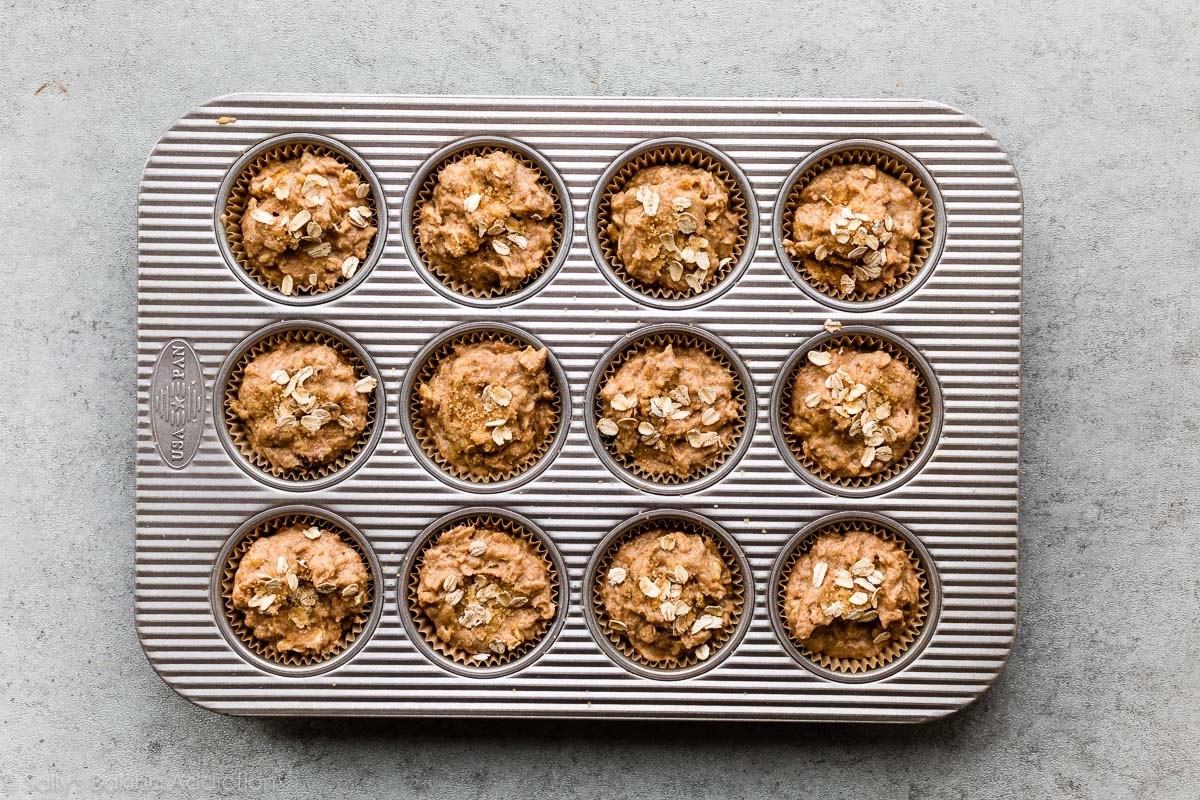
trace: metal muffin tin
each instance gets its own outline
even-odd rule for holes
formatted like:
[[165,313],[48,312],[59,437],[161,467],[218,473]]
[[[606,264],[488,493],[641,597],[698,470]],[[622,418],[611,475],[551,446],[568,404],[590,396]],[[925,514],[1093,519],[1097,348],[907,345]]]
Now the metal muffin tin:
[[[209,709],[233,714],[667,718],[913,722],[946,715],[978,699],[1003,667],[1013,641],[1016,617],[1022,200],[1015,169],[994,137],[967,115],[933,101],[499,98],[244,94],[215,99],[173,123],[146,164],[138,200],[137,480],[135,618],[142,645],[152,666],[182,697]],[[488,494],[442,481],[423,468],[404,435],[396,403],[379,404],[379,441],[355,472],[333,485],[305,487],[304,502],[360,532],[383,572],[376,594],[377,623],[321,674],[294,675],[259,663],[226,637],[212,600],[224,545],[247,522],[295,503],[298,494],[246,473],[212,425],[222,363],[245,337],[284,319],[330,324],[360,344],[380,373],[384,398],[396,397],[417,352],[443,331],[465,323],[506,322],[537,337],[556,354],[567,379],[571,409],[565,441],[542,473],[520,486]],[[789,468],[771,434],[773,385],[784,362],[830,318],[884,329],[923,354],[941,387],[942,430],[911,480],[869,497],[846,497],[809,484]],[[747,449],[728,473],[706,488],[680,495],[650,494],[617,477],[600,462],[585,430],[587,385],[604,352],[632,331],[660,323],[693,325],[727,342],[749,370],[757,407]],[[404,197],[420,166],[441,149],[476,136],[516,139],[544,157],[561,176],[573,217],[562,267],[538,290],[503,308],[483,307],[434,291],[410,261],[401,231]],[[695,140],[717,149],[744,175],[761,214],[752,251],[720,295],[687,309],[633,299],[609,282],[589,245],[588,203],[601,177],[626,151],[662,138]],[[729,533],[749,562],[751,615],[743,636],[706,671],[667,682],[631,672],[596,641],[582,597],[588,563],[605,535],[640,513],[664,509],[698,513]],[[814,521],[837,511],[883,515],[911,533],[927,552],[941,600],[921,649],[890,675],[857,683],[829,679],[797,662],[776,633],[770,575],[789,540]],[[526,517],[552,541],[562,557],[568,614],[537,659],[503,675],[463,676],[431,658],[406,629],[395,580],[421,531],[449,512],[490,506]],[[776,254],[775,204],[792,171],[815,151],[849,138],[896,146],[925,171],[941,201],[941,249],[918,284],[882,306],[847,308],[800,290]],[[378,261],[345,288],[301,299],[260,291],[231,258],[219,222],[222,187],[248,150],[283,135],[334,143],[359,156],[381,212]]]

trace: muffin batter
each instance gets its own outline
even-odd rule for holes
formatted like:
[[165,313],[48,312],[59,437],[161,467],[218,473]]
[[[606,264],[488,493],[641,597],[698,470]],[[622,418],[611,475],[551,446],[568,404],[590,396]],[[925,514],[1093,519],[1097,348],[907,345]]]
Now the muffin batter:
[[884,292],[913,270],[912,253],[920,235],[922,208],[918,198],[905,183],[871,165],[836,165],[820,173],[802,191],[792,220],[791,235],[784,243],[785,249],[817,281],[844,295],[862,292],[870,299]]
[[552,248],[557,223],[554,198],[541,173],[516,159],[511,153],[499,149],[484,156],[468,154],[444,167],[439,173],[431,198],[420,207],[416,233],[431,267],[480,292],[517,290],[543,267]]
[[367,427],[368,398],[375,390],[375,378],[359,376],[334,348],[327,345],[284,342],[250,361],[243,371],[241,385],[229,406],[241,421],[250,448],[280,470],[307,469],[332,463],[360,441]]
[[827,533],[819,535],[808,551],[797,558],[787,578],[783,609],[791,634],[808,649],[834,658],[861,659],[877,656],[891,646],[894,638],[919,616],[920,581],[912,558],[897,544],[865,531],[857,530],[846,533]]
[[703,536],[662,528],[645,532],[624,542],[610,560],[605,574],[597,575],[599,599],[597,611],[611,630],[620,632],[642,659],[653,662],[682,660],[692,655],[703,661],[711,654],[710,639],[733,624],[733,615],[737,608],[733,576],[714,542]]
[[850,348],[809,351],[803,366],[797,370],[791,391],[790,416],[786,421],[787,428],[801,441],[804,453],[836,478],[855,478],[879,474],[905,456],[920,432],[917,392],[919,378],[909,367],[882,350],[860,351]]
[[288,296],[304,290],[315,292],[327,290],[344,278],[351,278],[366,257],[371,242],[377,231],[370,199],[370,187],[353,169],[334,157],[318,155],[305,151],[295,158],[269,161],[251,180],[245,209],[241,219],[242,240],[248,265]]
[[441,534],[421,557],[416,602],[434,626],[437,638],[451,648],[482,656],[502,655],[541,635],[556,612],[551,587],[551,566],[528,540],[497,530],[464,523]]
[[326,655],[339,646],[354,623],[355,617],[362,613],[368,597],[368,574],[361,555],[328,528],[297,524],[254,542],[243,557],[234,576],[232,599],[234,607],[244,613],[245,625],[253,635],[279,653]]
[[598,394],[604,415],[596,420],[597,431],[621,458],[651,477],[671,476],[685,479],[714,465],[733,443],[744,410],[741,400],[735,396],[737,382],[732,370],[698,347],[668,345],[645,348],[625,360],[612,376],[605,381]]
[[541,453],[546,447],[557,425],[556,398],[546,367],[547,351],[503,341],[488,341],[482,343],[458,345],[436,365],[432,377],[417,387],[418,413],[422,415],[433,446],[453,471],[480,480],[521,468],[526,460]]
[[718,270],[734,260],[742,215],[731,208],[729,193],[721,181],[708,171],[686,165],[662,165],[639,170],[611,200],[611,220],[607,233],[616,244],[617,258],[627,273],[645,285],[688,294],[698,293],[717,281]]

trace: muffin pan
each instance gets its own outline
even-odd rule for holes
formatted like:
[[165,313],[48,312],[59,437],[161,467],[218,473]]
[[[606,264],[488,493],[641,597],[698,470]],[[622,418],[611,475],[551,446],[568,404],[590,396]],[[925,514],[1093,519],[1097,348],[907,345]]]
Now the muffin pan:
[[[138,317],[135,618],[151,666],[183,697],[206,708],[233,714],[664,718],[913,722],[950,714],[980,696],[1003,667],[1013,640],[1016,616],[1022,200],[1015,170],[999,144],[974,119],[929,101],[465,98],[313,95],[235,95],[211,101],[175,122],[148,159],[138,199]],[[712,479],[668,495],[614,473],[594,448],[587,388],[608,353],[634,333],[658,325],[688,326],[725,344],[745,369],[750,403],[744,442]],[[551,349],[566,386],[560,436],[529,479],[497,486],[448,481],[424,464],[399,401],[417,354],[449,330],[462,326],[522,331]],[[560,259],[518,297],[483,304],[434,287],[405,246],[406,197],[421,168],[442,150],[472,141],[518,141],[552,166],[566,206]],[[777,435],[775,387],[786,364],[829,319],[889,336],[928,366],[935,426],[903,477],[858,494],[802,478]],[[791,266],[776,253],[783,223],[775,208],[804,162],[822,149],[854,139],[896,148],[929,182],[937,211],[936,245],[916,278],[880,303],[842,303],[798,286]],[[618,289],[596,245],[594,197],[625,157],[658,140],[696,142],[722,155],[749,192],[747,251],[716,288],[679,304]],[[934,592],[918,641],[884,669],[841,680],[798,653],[775,619],[777,571],[798,534],[834,513],[901,531],[920,554]],[[508,514],[544,535],[561,575],[562,613],[531,654],[492,669],[454,663],[427,648],[402,597],[412,548],[448,514]],[[633,669],[590,617],[589,583],[604,540],[652,512],[672,512],[726,535],[744,573],[745,610],[735,630],[707,661],[672,671]],[[246,276],[219,220],[238,171],[272,140],[349,152],[371,186],[382,223],[367,264],[331,292],[287,298]],[[341,337],[379,379],[371,436],[347,467],[308,483],[272,476],[248,463],[226,433],[221,409],[232,358],[267,331],[292,327]],[[343,651],[315,664],[276,664],[246,648],[223,611],[222,584],[230,552],[245,534],[281,513],[329,519],[366,552],[373,575],[372,609]]]

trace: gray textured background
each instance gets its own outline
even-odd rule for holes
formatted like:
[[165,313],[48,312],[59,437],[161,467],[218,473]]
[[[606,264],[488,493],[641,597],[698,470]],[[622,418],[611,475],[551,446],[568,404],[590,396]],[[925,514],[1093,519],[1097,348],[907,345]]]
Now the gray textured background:
[[[0,796],[172,797],[375,794],[424,797],[735,797],[770,796],[1195,798],[1200,792],[1200,644],[1196,558],[1200,418],[1195,410],[1200,361],[1196,286],[1200,125],[1199,10],[1193,0],[1146,3],[1033,2],[737,3],[546,3],[512,0],[483,4],[344,3],[332,18],[300,2],[244,5],[114,2],[0,3],[0,153],[6,288],[0,298],[0,338],[17,357],[3,372],[0,478],[4,491],[0,564]],[[132,623],[134,256],[134,197],[144,158],[171,119],[211,96],[242,89],[428,93],[925,97],[947,102],[976,115],[1008,147],[1023,180],[1026,205],[1021,621],[1012,663],[985,699],[952,719],[919,727],[257,720],[224,718],[193,708],[158,681],[139,651]]]

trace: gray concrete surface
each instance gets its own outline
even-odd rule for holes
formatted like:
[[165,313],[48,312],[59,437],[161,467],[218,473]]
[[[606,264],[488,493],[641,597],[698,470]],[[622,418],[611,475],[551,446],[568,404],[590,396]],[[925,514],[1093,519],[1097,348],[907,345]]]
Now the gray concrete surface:
[[[1200,11],[1193,0],[1134,3],[1045,2],[719,3],[711,2],[412,4],[358,0],[328,14],[305,3],[110,3],[0,3],[0,154],[6,287],[0,294],[0,340],[6,343],[0,435],[3,506],[0,580],[0,796],[226,797],[315,796],[517,797],[941,797],[1192,798],[1200,796],[1200,635],[1197,624],[1200,320],[1196,278]],[[426,93],[859,96],[934,97],[973,112],[1007,145],[1022,175],[1027,205],[1020,638],[1007,671],[983,701],[949,720],[917,728],[643,724],[518,724],[422,721],[285,721],[223,718],[188,706],[155,677],[139,651],[131,621],[133,494],[134,195],[143,160],[172,118],[208,97],[240,89]]]

